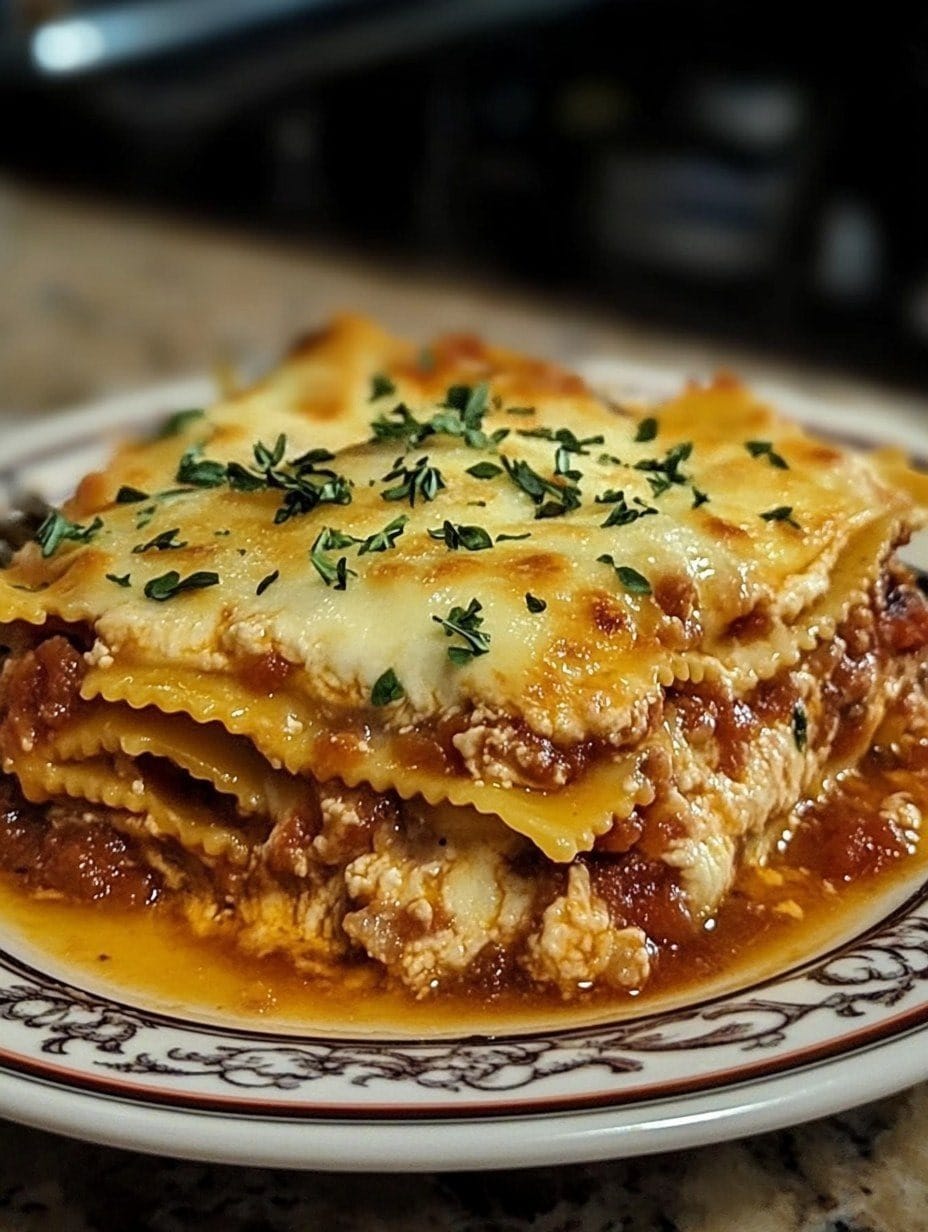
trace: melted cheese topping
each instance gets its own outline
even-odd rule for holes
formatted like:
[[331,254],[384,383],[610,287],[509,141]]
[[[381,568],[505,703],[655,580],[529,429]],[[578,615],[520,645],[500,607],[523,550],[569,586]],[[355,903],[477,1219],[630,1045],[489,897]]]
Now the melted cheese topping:
[[[814,439],[730,381],[692,388],[646,415],[615,410],[558,370],[461,339],[445,343],[418,365],[412,349],[351,318],[301,349],[264,384],[185,424],[178,436],[124,447],[105,474],[87,478],[64,513],[85,526],[98,516],[103,526],[86,542],[64,541],[48,559],[32,543],[0,578],[0,621],[41,625],[50,618],[92,628],[96,641],[84,697],[185,715],[249,738],[268,760],[295,775],[339,778],[493,812],[555,859],[569,859],[648,797],[633,754],[647,710],[673,681],[726,673],[740,689],[788,664],[832,631],[891,551],[922,520],[895,459],[877,464]],[[520,727],[564,747],[592,741],[615,751],[557,790],[535,791],[508,780],[409,762],[402,739],[411,731],[467,716]],[[349,503],[324,504],[277,525],[281,488],[190,487],[177,479],[182,455],[254,469],[258,438],[270,449],[284,436],[283,463],[311,450],[330,449],[336,458],[318,463],[341,476]],[[437,432],[408,449],[402,440],[371,440],[371,421],[402,403],[420,423],[445,414],[449,385],[489,383],[482,439]],[[488,651],[454,663],[447,651],[467,645],[437,622],[477,599]],[[577,508],[538,519],[540,505],[505,469],[506,464],[554,484],[575,487]],[[144,587],[169,571],[216,573],[219,583],[155,602]],[[330,568],[345,558],[345,588],[326,584],[310,554],[327,527],[353,540],[324,554]],[[430,501],[419,491],[414,503],[384,499],[416,466],[438,468]],[[482,528],[494,545],[473,552],[436,537],[446,525]],[[285,677],[262,691],[247,685],[249,666],[270,657],[289,665]],[[372,704],[373,685],[390,669],[403,687],[403,698],[381,707]],[[402,514],[407,519],[387,550],[360,552],[360,544]],[[372,400],[372,377],[387,372],[394,391]],[[147,501],[116,503],[123,485],[152,495]],[[619,491],[630,515],[607,527]],[[761,634],[741,637],[738,622],[760,619]],[[203,774],[222,789],[221,758]],[[173,530],[168,546],[136,550]],[[471,473],[477,464],[498,468],[489,479]],[[176,744],[165,754],[185,764]],[[532,612],[528,595],[546,606]]]

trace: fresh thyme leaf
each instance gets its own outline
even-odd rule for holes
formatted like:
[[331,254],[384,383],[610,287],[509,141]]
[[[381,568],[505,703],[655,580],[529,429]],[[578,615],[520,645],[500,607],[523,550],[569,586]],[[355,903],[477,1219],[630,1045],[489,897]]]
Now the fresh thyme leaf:
[[316,541],[321,551],[325,552],[344,548],[364,542],[356,537],[341,531],[336,528],[327,526],[323,528]]
[[779,506],[760,514],[760,517],[767,522],[782,522],[798,530],[802,527],[792,516],[793,512],[792,506]]
[[[335,461],[336,454],[327,449],[318,447],[309,450],[290,461],[287,465],[297,472],[314,471],[321,463]],[[322,473],[331,475],[335,472],[327,471],[318,471]]]
[[253,445],[253,453],[257,467],[263,471],[268,472],[279,466],[283,459],[286,451],[287,439],[286,434],[280,433],[273,448],[269,449],[260,440]]
[[775,452],[771,442],[754,440],[745,442],[745,448],[753,458],[765,457],[771,466],[780,469],[789,469],[788,463],[779,453]]
[[371,379],[371,391],[368,401],[372,402],[395,393],[396,389],[394,382],[389,376],[383,373],[376,373]]
[[181,549],[187,546],[187,542],[174,542],[175,538],[179,533],[179,527],[162,532],[146,543],[134,546],[132,550],[134,554],[142,554],[152,550],[160,551]]
[[706,503],[708,503],[710,499],[706,493],[694,485],[691,485],[693,494],[692,508],[695,509]]
[[358,541],[361,545],[358,552],[358,556],[373,552],[382,552],[395,548],[397,538],[402,535],[409,518],[405,515],[401,515],[394,519],[381,531],[371,535],[362,541]]
[[498,543],[506,541],[519,541],[531,538],[531,532],[524,532],[526,533],[514,534],[499,533],[495,538],[495,542]]
[[207,588],[219,584],[219,574],[209,571],[197,571],[183,579],[177,571],[172,571],[151,580],[144,586],[144,593],[147,598],[159,602],[166,601],[185,591]]
[[484,619],[478,614],[482,611],[482,606],[476,598],[472,598],[466,609],[459,606],[453,606],[446,617],[432,616],[432,620],[442,626],[447,637],[458,636],[464,640],[465,647],[453,646],[448,648],[448,658],[456,664],[461,665],[478,656],[489,652],[490,635],[480,631]]
[[657,509],[642,502],[639,498],[635,498],[635,503],[640,507],[634,508],[629,506],[625,501],[624,492],[611,490],[596,500],[604,500],[607,496],[614,507],[610,511],[605,521],[600,526],[604,528],[630,524],[642,517],[657,514]]
[[266,489],[268,485],[267,478],[255,474],[240,463],[234,461],[227,464],[227,478],[230,488],[237,491],[253,492]]
[[520,406],[506,408],[505,414],[517,416],[530,416],[536,413],[535,407]]
[[451,550],[462,548],[469,551],[479,551],[493,547],[493,540],[486,530],[478,526],[455,524],[446,520],[441,529],[429,529],[428,533],[431,538],[444,541],[447,547]]
[[184,409],[174,413],[167,418],[157,432],[155,439],[162,440],[178,435],[192,422],[203,417],[205,413],[202,409]]
[[692,442],[681,442],[667,450],[663,458],[655,459],[643,459],[634,464],[636,469],[647,472],[648,481],[655,497],[660,496],[674,484],[683,485],[689,478],[680,471],[680,465],[690,457],[693,447]]
[[483,461],[465,469],[467,473],[478,479],[485,480],[491,479],[503,473],[503,469],[494,463],[487,461]]
[[264,594],[266,590],[278,580],[280,575],[280,571],[275,569],[273,572],[265,576],[259,583],[256,589],[256,596],[260,596]]
[[388,668],[374,683],[371,694],[371,703],[377,707],[382,707],[399,700],[405,696],[405,691],[393,668]]
[[412,449],[422,442],[426,437],[434,433],[431,425],[417,419],[404,404],[399,404],[385,415],[381,415],[370,424],[373,434],[372,440],[377,441],[397,440],[405,443],[407,449]]
[[602,453],[597,456],[597,463],[601,465],[613,465],[620,466],[624,465],[621,460],[617,456],[606,453]]
[[537,507],[534,518],[539,519],[560,516],[580,506],[580,491],[574,484],[568,483],[560,484],[542,477],[527,463],[521,460],[512,460],[504,457],[502,461],[505,469],[511,480],[527,494]]
[[638,425],[634,440],[640,443],[648,442],[652,440],[657,436],[658,430],[658,422],[656,418],[652,417],[648,417],[641,420]]
[[182,456],[176,474],[176,480],[181,483],[195,487],[212,488],[221,486],[226,480],[226,465],[218,461],[202,459],[203,444],[198,444],[187,449]]
[[617,565],[612,555],[602,555],[597,557],[597,561],[611,566],[615,571],[619,581],[629,593],[640,595],[649,595],[653,592],[651,585],[647,578],[631,566]]
[[807,714],[801,703],[797,703],[792,712],[791,726],[796,747],[799,752],[804,752],[808,744],[808,721]]
[[156,512],[156,505],[150,505],[138,511],[136,515],[136,529],[141,530],[146,528],[152,520]]
[[114,501],[118,504],[124,504],[141,502],[149,499],[149,494],[131,486],[124,485],[119,488]]
[[427,501],[433,501],[440,490],[446,487],[443,476],[437,468],[429,466],[427,456],[422,456],[411,469],[398,464],[383,479],[384,483],[399,478],[401,483],[381,493],[381,498],[388,502],[408,500],[411,507],[415,505],[417,498]]
[[347,590],[347,580],[349,576],[357,577],[357,573],[348,568],[347,559],[344,555],[334,562],[326,553],[326,538],[329,528],[324,528],[313,544],[310,553],[310,560],[325,584],[339,591]]
[[123,588],[128,588],[131,584],[131,575],[128,573],[124,575],[117,575],[110,573],[105,575],[106,579]]
[[104,525],[101,517],[95,517],[91,523],[85,526],[71,521],[58,511],[52,510],[43,521],[36,532],[35,539],[41,545],[43,559],[53,555],[64,540],[88,543]]
[[536,614],[544,611],[547,607],[547,603],[543,600],[527,592],[525,596],[526,605],[530,613]]
[[228,529],[221,529],[213,532],[215,537],[228,537],[232,532]]
[[532,429],[517,430],[517,435],[529,438],[538,438],[557,443],[565,452],[581,455],[589,455],[589,450],[586,446],[604,444],[604,437],[599,435],[578,439],[572,431],[566,428],[561,428],[556,430],[546,427],[537,427]]

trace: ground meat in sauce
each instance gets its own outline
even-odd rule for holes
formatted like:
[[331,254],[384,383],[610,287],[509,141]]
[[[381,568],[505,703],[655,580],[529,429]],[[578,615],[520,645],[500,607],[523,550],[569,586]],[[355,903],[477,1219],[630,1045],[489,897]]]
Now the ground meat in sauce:
[[26,803],[12,779],[0,777],[0,870],[13,874],[32,890],[50,891],[77,901],[108,901],[117,907],[137,907],[153,903],[159,897],[162,883],[158,873],[146,866],[133,840],[119,833],[103,819],[87,821],[75,805],[69,818],[69,805],[54,810]]
[[18,747],[28,750],[41,738],[66,723],[79,703],[79,691],[85,668],[83,657],[65,637],[56,636],[40,643],[35,649],[7,661],[0,684],[0,744],[12,739]]

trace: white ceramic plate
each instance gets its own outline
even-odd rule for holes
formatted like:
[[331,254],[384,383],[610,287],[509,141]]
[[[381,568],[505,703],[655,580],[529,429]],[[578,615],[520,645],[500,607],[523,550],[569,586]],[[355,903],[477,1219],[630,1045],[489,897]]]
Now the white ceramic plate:
[[[0,1114],[85,1139],[160,1153],[257,1165],[325,1169],[449,1169],[511,1167],[596,1159],[683,1147],[792,1124],[879,1097],[928,1077],[928,885],[913,874],[906,885],[897,884],[840,943],[789,972],[711,1000],[612,1024],[505,1037],[428,1040],[318,1037],[212,1021],[196,1012],[165,1014],[127,994],[115,995],[43,954],[40,945],[0,922]],[[119,398],[7,433],[0,483],[8,494],[31,488],[57,502],[84,470],[101,462],[118,431],[152,422],[168,411],[210,400],[209,383],[194,381]],[[778,404],[825,429],[857,438],[901,441],[928,458],[928,426],[914,416],[859,413],[778,389]],[[602,363],[587,366],[597,383],[621,397],[662,398],[681,383],[675,375]],[[928,553],[917,543],[909,557],[928,566]]]

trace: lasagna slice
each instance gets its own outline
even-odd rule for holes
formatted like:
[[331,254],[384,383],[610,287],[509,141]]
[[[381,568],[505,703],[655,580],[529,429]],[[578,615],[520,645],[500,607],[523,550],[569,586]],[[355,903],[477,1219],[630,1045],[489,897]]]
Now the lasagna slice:
[[156,438],[123,446],[105,473],[89,475],[0,576],[0,638],[7,650],[0,685],[0,864],[39,892],[134,903],[171,902],[200,934],[226,933],[252,954],[286,953],[300,969],[325,977],[370,963],[419,998],[444,989],[547,989],[570,998],[588,989],[641,989],[666,948],[693,936],[720,907],[741,868],[758,863],[869,752],[884,725],[921,723],[928,619],[924,597],[893,553],[923,521],[924,482],[892,457],[868,458],[810,437],[730,379],[688,388],[662,407],[630,410],[607,404],[565,371],[458,336],[421,351],[347,317],[305,342],[263,383],[204,412],[176,415]]

